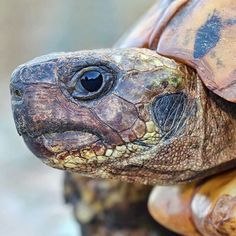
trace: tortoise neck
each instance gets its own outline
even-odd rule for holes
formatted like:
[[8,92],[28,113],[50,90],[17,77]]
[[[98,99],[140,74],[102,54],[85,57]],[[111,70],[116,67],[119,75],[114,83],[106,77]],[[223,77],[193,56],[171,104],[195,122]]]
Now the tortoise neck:
[[205,125],[205,133],[204,154],[206,157],[205,161],[210,162],[210,166],[216,166],[223,165],[236,158],[236,104],[229,102],[207,90],[207,97],[205,100],[205,115],[204,119]]

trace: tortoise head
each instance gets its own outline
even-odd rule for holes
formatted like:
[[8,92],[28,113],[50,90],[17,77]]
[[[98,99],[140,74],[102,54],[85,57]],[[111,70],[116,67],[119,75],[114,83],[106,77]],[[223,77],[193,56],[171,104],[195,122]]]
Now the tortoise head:
[[[172,183],[188,181],[215,165],[210,158],[206,166],[204,146],[206,114],[210,113],[212,109],[206,109],[206,101],[207,93],[194,71],[172,60],[160,56],[156,53],[147,49],[107,49],[105,50],[82,51],[71,53],[59,53],[37,58],[21,66],[14,71],[11,82],[12,106],[16,125],[18,132],[23,138],[29,149],[45,163],[56,168],[77,172],[88,176],[114,178],[145,183]],[[232,123],[224,121],[224,125]],[[224,113],[222,119],[226,120]],[[206,132],[211,132],[211,128]]]

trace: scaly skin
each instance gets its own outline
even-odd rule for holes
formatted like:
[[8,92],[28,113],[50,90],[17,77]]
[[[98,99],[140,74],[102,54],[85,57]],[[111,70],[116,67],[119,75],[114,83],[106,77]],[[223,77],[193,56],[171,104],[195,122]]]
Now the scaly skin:
[[[148,184],[170,184],[187,182],[197,178],[201,178],[235,166],[235,122],[236,112],[235,105],[218,98],[205,89],[196,73],[184,65],[163,57],[148,49],[105,49],[99,50],[55,54],[38,58],[19,67],[13,74],[11,83],[12,99],[12,105],[17,129],[30,149],[45,163],[53,167],[79,173],[87,176],[119,179],[127,181]],[[103,71],[104,89],[98,93],[90,94],[89,100],[79,95],[74,85],[78,82],[77,74],[94,69]]]

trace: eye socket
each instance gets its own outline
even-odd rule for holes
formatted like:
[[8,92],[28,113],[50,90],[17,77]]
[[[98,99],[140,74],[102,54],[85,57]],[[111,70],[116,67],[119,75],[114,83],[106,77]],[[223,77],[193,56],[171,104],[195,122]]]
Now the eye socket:
[[106,68],[100,67],[92,66],[83,69],[76,73],[73,77],[71,81],[67,83],[67,87],[69,91],[69,92],[73,98],[83,100],[88,100],[96,98],[103,94],[111,87],[112,83],[112,74]]

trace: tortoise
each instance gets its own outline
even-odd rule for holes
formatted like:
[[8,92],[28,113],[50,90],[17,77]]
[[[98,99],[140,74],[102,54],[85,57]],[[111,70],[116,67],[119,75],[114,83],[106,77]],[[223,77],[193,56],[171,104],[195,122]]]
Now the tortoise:
[[[236,3],[232,0],[174,0],[164,0],[156,4],[129,34],[124,37],[114,48],[66,53],[55,53],[37,58],[17,68],[13,73],[11,83],[12,105],[15,122],[18,131],[31,151],[45,163],[53,167],[81,174],[86,176],[122,180],[139,184],[156,185],[149,199],[149,209],[154,218],[163,225],[178,233],[185,235],[236,235],[235,216],[234,168],[235,164],[236,92],[235,88],[236,64],[235,56],[236,40]],[[157,185],[171,185],[161,187]]]

